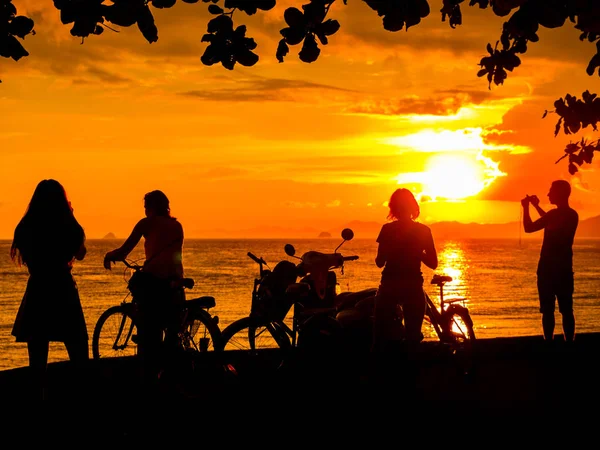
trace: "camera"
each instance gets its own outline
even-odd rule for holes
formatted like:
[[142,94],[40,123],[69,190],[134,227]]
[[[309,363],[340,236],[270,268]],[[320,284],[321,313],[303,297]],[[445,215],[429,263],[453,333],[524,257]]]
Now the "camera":
[[526,201],[530,202],[533,196],[531,196],[526,194],[525,198],[521,201]]

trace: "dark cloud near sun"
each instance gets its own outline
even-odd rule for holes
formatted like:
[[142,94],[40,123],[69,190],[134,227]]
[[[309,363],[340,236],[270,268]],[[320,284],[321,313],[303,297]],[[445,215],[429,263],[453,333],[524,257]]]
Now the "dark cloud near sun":
[[328,91],[344,93],[354,93],[355,91],[341,88],[331,85],[317,83],[301,80],[282,79],[274,78],[252,78],[241,81],[237,81],[234,87],[228,87],[209,90],[195,90],[183,92],[180,95],[192,97],[203,100],[237,102],[264,101],[290,101],[294,99],[294,93],[300,91],[311,90]]
[[105,83],[114,84],[118,84],[131,82],[133,80],[108,71],[96,66],[91,66],[87,68],[87,73],[91,75],[95,78]]
[[436,91],[435,96],[429,97],[408,97],[393,99],[374,99],[357,104],[349,107],[346,112],[351,113],[381,115],[388,115],[386,116],[413,114],[426,115],[449,115],[456,114],[461,107],[474,104],[481,104],[491,99],[493,95],[486,91],[452,89]]

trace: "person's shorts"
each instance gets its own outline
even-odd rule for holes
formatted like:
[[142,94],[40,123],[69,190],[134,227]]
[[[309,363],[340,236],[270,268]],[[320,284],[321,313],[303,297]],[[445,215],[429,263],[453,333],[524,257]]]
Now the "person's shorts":
[[539,297],[540,309],[540,313],[553,313],[555,310],[555,305],[558,301],[559,312],[564,313],[573,312],[574,278],[573,271],[561,273],[542,273],[538,272],[537,277],[537,284]]

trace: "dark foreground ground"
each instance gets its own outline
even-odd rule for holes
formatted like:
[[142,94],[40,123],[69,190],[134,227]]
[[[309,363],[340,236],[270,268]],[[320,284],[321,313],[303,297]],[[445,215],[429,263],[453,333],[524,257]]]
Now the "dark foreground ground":
[[[28,398],[27,367],[0,372],[0,394],[3,407],[17,423],[17,429],[4,420],[4,435],[11,431],[31,440],[42,429],[46,435],[64,439],[77,435],[93,441],[116,438],[149,439],[200,432],[204,440],[214,425],[226,426],[231,431],[222,437],[236,439],[238,426],[254,424],[255,433],[280,431],[293,440],[290,434],[301,422],[304,430],[340,430],[340,435],[352,440],[353,433],[368,435],[386,420],[406,429],[407,420],[428,425],[433,432],[450,423],[471,429],[474,423],[511,425],[505,432],[522,426],[548,430],[564,428],[566,420],[599,419],[600,382],[598,362],[600,351],[600,333],[579,334],[571,348],[559,340],[549,349],[539,336],[477,340],[472,370],[465,374],[462,363],[434,342],[424,342],[418,354],[410,358],[402,353],[393,354],[376,364],[362,351],[334,354],[296,353],[290,362],[277,370],[271,368],[272,354],[267,350],[257,359],[248,359],[245,353],[228,352],[222,361],[211,355],[194,361],[195,375],[175,374],[165,380],[157,395],[150,395],[140,387],[136,359],[93,360],[81,371],[75,372],[68,362],[50,364],[47,401],[42,402]],[[37,420],[44,422],[42,428],[22,429]],[[276,427],[279,421],[287,425]]]

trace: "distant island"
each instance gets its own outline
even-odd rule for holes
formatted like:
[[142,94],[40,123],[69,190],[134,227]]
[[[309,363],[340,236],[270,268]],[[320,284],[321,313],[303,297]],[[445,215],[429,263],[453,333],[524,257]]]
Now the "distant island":
[[326,231],[322,231],[318,236],[320,238],[331,238],[332,234]]
[[110,232],[109,233],[105,235],[103,239],[115,239],[116,237],[114,233]]

